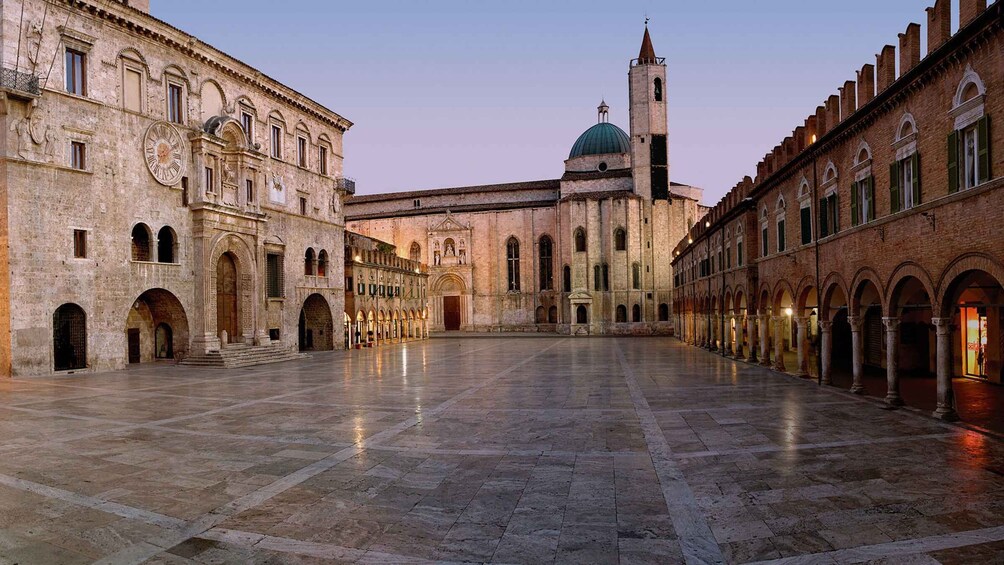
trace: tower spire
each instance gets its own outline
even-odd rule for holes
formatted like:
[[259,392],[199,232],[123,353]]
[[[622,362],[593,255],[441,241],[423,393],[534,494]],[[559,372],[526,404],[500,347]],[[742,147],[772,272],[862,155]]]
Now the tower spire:
[[648,26],[648,18],[646,18],[644,35],[638,58],[638,65],[649,64],[657,64],[656,56],[649,33]]
[[609,108],[605,101],[601,99],[601,104],[597,107],[598,113],[598,123],[608,122],[608,114]]

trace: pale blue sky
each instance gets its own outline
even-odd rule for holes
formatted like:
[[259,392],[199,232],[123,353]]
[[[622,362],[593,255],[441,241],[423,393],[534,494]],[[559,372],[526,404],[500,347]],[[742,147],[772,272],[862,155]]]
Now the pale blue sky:
[[508,0],[500,2],[395,0],[346,2],[313,0],[152,0],[152,14],[264,71],[356,123],[345,137],[345,173],[356,178],[359,194],[560,177],[569,150],[579,134],[595,122],[597,105],[603,96],[611,107],[611,121],[627,130],[627,75],[629,59],[637,56],[647,13],[656,53],[667,59],[671,170],[672,180],[705,187],[707,203],[715,202],[744,175],[754,175],[757,162],[857,70],[914,21],[926,25],[924,9],[934,0],[723,0],[714,2],[697,0]]

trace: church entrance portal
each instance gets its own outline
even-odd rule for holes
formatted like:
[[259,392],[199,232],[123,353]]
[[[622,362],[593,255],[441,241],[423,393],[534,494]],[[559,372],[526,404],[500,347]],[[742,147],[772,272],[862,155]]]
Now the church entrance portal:
[[227,342],[234,342],[238,337],[238,306],[237,271],[236,264],[231,254],[225,253],[220,257],[217,267],[217,336],[223,331],[227,331]]
[[461,323],[460,306],[460,296],[444,296],[443,299],[444,326],[446,331],[455,331],[460,330]]

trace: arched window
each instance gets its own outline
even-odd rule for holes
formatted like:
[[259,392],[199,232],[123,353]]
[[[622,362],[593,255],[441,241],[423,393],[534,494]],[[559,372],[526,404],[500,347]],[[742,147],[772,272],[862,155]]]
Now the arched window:
[[586,236],[585,232],[583,228],[579,227],[574,232],[574,246],[575,252],[586,252]]
[[569,265],[565,265],[563,268],[563,288],[564,292],[569,293],[571,292],[572,281],[571,280],[571,271]]
[[553,246],[551,238],[545,235],[539,239],[539,251],[538,249],[539,258],[540,290],[553,290]]
[[315,274],[315,254],[313,248],[308,248],[305,253],[304,266],[304,273],[307,277]]
[[632,308],[632,321],[637,323],[642,321],[641,316],[641,309],[639,304],[634,304]]
[[615,313],[615,322],[620,323],[627,322],[627,310],[625,305],[617,305]]
[[76,304],[68,303],[59,307],[53,314],[53,334],[54,370],[59,371],[85,368],[87,355],[86,315],[83,309]]
[[599,264],[595,264],[594,267],[594,290],[598,292],[601,288],[601,268]]
[[151,261],[151,233],[149,228],[146,224],[140,223],[135,226],[132,230],[131,256],[133,261]]
[[417,262],[421,262],[421,245],[417,242],[413,242],[410,247],[409,254],[409,259]]
[[548,323],[555,324],[557,323],[557,313],[558,311],[556,306],[552,305],[548,310]]
[[669,321],[669,306],[665,303],[661,303],[658,307],[658,321],[665,322]]
[[158,262],[165,263],[176,263],[176,246],[177,244],[174,230],[168,226],[164,226],[158,233]]
[[640,281],[641,277],[640,264],[636,262],[632,264],[632,288],[636,290],[640,289]]
[[576,307],[576,324],[584,324],[588,323],[588,314],[586,306],[581,304]]
[[609,265],[605,263],[602,266],[602,291],[609,291]]
[[508,290],[511,292],[518,292],[520,289],[520,270],[519,241],[514,237],[510,237],[506,243],[507,253],[508,283]]
[[986,105],[987,91],[984,83],[971,66],[967,66],[962,80],[957,89],[950,115],[954,120],[954,131],[949,135],[948,146],[949,192],[968,189],[982,184],[992,179],[991,164],[991,137],[989,117],[986,113]]
[[317,266],[317,276],[321,277],[325,277],[327,276],[326,272],[328,260],[328,256],[326,250],[321,250],[318,255]]
[[535,311],[535,319],[536,323],[540,324],[542,323],[546,323],[546,309],[542,306],[538,306]]
[[662,102],[663,98],[663,84],[661,78],[657,77],[653,80],[654,84],[654,89],[653,87],[654,95],[654,100]]
[[626,231],[622,228],[617,228],[614,233],[615,251],[626,251]]

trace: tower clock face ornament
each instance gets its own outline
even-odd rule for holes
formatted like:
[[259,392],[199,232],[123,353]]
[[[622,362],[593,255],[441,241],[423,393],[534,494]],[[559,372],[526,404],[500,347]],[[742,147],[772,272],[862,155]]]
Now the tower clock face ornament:
[[173,186],[179,183],[185,171],[184,150],[184,142],[180,134],[174,126],[162,121],[152,124],[147,130],[144,142],[144,157],[150,172],[159,183],[166,186]]

